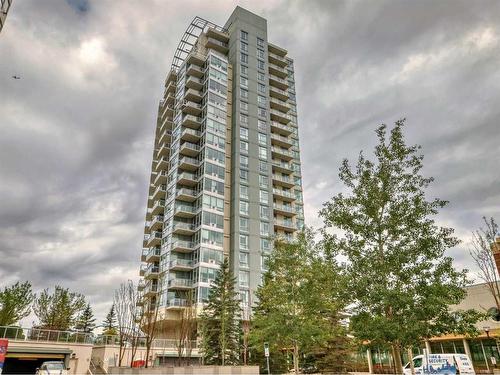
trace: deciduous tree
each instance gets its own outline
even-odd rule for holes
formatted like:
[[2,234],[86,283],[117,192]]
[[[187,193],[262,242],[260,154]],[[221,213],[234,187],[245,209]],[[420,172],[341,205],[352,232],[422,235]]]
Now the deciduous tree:
[[39,324],[40,328],[55,330],[68,330],[75,325],[76,320],[80,312],[84,309],[86,305],[84,296],[80,293],[70,292],[68,288],[64,288],[60,286],[55,286],[54,293],[50,294],[48,289],[44,289],[34,301],[33,310],[37,316],[40,322]]
[[17,282],[13,285],[9,287],[5,287],[0,293],[0,326],[8,326],[16,324],[22,319],[29,315],[31,310],[31,305],[35,296],[33,295],[31,284],[27,281],[23,283]]
[[361,152],[354,168],[346,160],[342,163],[339,176],[347,192],[338,194],[325,204],[321,214],[325,222],[325,233],[326,241],[330,247],[339,249],[340,253],[347,258],[347,273],[353,300],[351,328],[355,336],[363,340],[368,340],[373,344],[387,344],[391,347],[397,373],[402,373],[401,350],[412,346],[426,338],[452,332],[474,332],[473,322],[478,318],[478,314],[472,311],[451,312],[449,306],[459,303],[465,296],[464,288],[468,283],[465,270],[455,270],[450,257],[445,256],[445,251],[459,243],[451,228],[441,227],[436,224],[435,217],[448,202],[440,199],[427,200],[426,191],[434,178],[422,176],[423,158],[419,146],[406,146],[403,135],[404,120],[399,120],[388,135],[385,124],[376,129],[378,143],[375,148],[373,161],[368,159]]

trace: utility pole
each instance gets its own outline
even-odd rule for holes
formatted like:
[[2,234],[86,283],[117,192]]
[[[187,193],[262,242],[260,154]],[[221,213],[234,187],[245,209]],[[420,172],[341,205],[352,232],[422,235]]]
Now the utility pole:
[[269,345],[266,341],[266,343],[264,343],[264,352],[266,359],[267,367],[267,371],[268,375],[270,375],[269,355]]

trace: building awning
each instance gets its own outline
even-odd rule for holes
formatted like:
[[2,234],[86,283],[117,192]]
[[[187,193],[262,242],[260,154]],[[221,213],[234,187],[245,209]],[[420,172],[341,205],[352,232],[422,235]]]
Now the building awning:
[[5,357],[10,358],[60,358],[64,359],[68,355],[72,354],[72,350],[68,349],[49,348],[37,347],[23,347],[9,346]]

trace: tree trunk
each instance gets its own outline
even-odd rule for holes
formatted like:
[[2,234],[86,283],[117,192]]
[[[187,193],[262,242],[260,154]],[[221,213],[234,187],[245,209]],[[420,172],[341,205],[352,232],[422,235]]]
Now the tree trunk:
[[395,368],[395,370],[394,368],[396,374],[401,374],[403,373],[400,348],[398,342],[391,344],[392,352]]
[[408,347],[410,348],[407,348],[407,352],[408,358],[410,364],[411,372],[412,375],[415,375],[415,370],[413,360],[413,356],[412,347]]
[[293,356],[294,368],[295,374],[299,374],[299,353],[297,341],[295,341],[294,348]]

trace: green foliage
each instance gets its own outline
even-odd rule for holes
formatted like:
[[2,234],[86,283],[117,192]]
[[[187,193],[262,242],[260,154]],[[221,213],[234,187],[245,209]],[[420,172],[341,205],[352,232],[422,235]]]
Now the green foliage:
[[116,320],[116,313],[114,304],[113,304],[110,309],[103,323],[104,330],[103,333],[105,335],[117,335]]
[[[373,344],[390,344],[396,357],[400,348],[414,345],[426,338],[456,331],[467,333],[475,331],[471,324],[479,315],[471,310],[451,313],[448,306],[458,304],[465,296],[464,288],[468,283],[465,270],[459,271],[454,269],[451,258],[444,256],[444,251],[460,243],[451,228],[438,227],[433,219],[448,202],[440,199],[426,200],[425,191],[434,179],[421,176],[423,157],[419,152],[421,146],[406,146],[403,136],[404,120],[399,120],[388,136],[384,124],[376,130],[379,143],[375,148],[375,161],[367,160],[361,152],[356,167],[352,169],[347,160],[342,163],[339,176],[348,191],[346,195],[340,193],[324,206],[320,214],[325,222],[325,239],[327,248],[336,249],[347,258],[347,273],[354,306],[351,327],[356,337],[362,340],[368,340]],[[342,234],[331,234],[330,228],[340,230]]]
[[91,303],[88,303],[78,318],[76,323],[75,326],[76,329],[85,333],[91,333],[94,329],[96,327],[95,320],[90,304]]
[[[299,234],[296,240],[289,242],[277,239],[274,244],[274,250],[271,254],[268,263],[268,270],[264,276],[263,285],[259,287],[256,293],[257,299],[250,335],[250,339],[253,350],[259,351],[264,342],[268,342],[270,346],[271,356],[275,356],[283,350],[295,350],[296,362],[301,354],[306,354],[325,346],[335,333],[333,326],[338,325],[341,310],[344,306],[344,297],[341,292],[345,287],[339,268],[333,256],[324,256],[325,253],[321,247],[313,241],[314,233],[308,229]],[[280,368],[272,368],[272,372],[284,370]],[[294,367],[298,367],[297,361]]]
[[201,350],[205,364],[228,365],[234,365],[239,363],[239,347],[241,332],[239,318],[240,311],[238,294],[235,288],[235,279],[229,267],[228,259],[226,257],[210,290],[208,301],[200,316],[201,335],[202,337]]
[[22,319],[29,315],[31,309],[30,307],[34,297],[31,284],[27,281],[23,283],[17,282],[13,285],[9,287],[5,287],[0,293],[0,326],[8,326],[16,324]]
[[76,319],[79,314],[86,306],[85,300],[82,294],[71,292],[66,288],[59,286],[55,286],[54,294],[49,294],[49,289],[44,289],[39,296],[35,298],[33,309],[39,320],[39,328],[58,330],[67,330],[74,326]]

